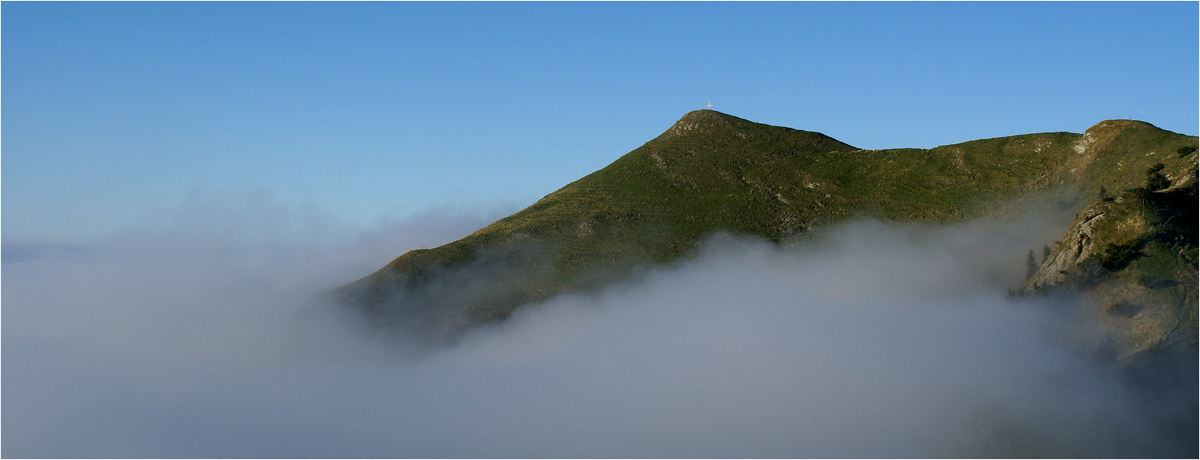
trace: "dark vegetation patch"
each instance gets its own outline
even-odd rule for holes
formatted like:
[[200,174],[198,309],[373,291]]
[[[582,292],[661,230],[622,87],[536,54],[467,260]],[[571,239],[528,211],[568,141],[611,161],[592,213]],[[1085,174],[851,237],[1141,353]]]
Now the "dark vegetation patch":
[[1114,316],[1118,316],[1126,318],[1131,318],[1144,309],[1144,306],[1126,301],[1120,301],[1108,305],[1105,309],[1106,313]]
[[1131,263],[1134,259],[1140,255],[1139,250],[1143,242],[1139,237],[1133,240],[1125,243],[1109,243],[1105,246],[1100,263],[1102,267],[1110,271],[1115,271],[1123,269]]

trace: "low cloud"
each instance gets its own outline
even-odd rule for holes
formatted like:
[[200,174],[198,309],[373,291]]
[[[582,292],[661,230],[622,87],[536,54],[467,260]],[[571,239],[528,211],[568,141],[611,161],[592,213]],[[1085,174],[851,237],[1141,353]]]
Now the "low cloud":
[[785,248],[725,235],[709,239],[698,258],[647,272],[594,294],[565,295],[521,309],[507,322],[474,330],[453,346],[416,354],[343,309],[313,303],[317,293],[371,272],[405,250],[443,243],[481,227],[502,212],[433,211],[357,234],[332,227],[319,213],[300,212],[254,197],[229,196],[191,208],[169,230],[128,234],[69,250],[27,255],[3,266],[4,457],[724,457],[1163,456],[1195,454],[1195,433],[1180,435],[1163,406],[1145,402],[1148,393],[1093,358],[1101,335],[1074,308],[1075,299],[1009,300],[1006,289],[1021,282],[1025,253],[1059,231],[1032,220],[977,222],[947,227],[858,221],[838,226],[803,244]]

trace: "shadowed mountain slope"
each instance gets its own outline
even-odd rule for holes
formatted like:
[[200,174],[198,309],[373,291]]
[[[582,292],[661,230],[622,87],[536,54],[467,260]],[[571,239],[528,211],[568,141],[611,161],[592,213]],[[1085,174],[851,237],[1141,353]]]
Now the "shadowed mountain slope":
[[335,290],[340,301],[364,309],[378,325],[437,339],[452,337],[473,324],[504,319],[517,307],[564,293],[598,288],[648,266],[688,255],[705,236],[718,231],[755,236],[779,242],[812,229],[856,216],[946,222],[1004,212],[1032,191],[1057,195],[1062,213],[1081,211],[1100,190],[1121,190],[1139,185],[1145,168],[1164,161],[1166,174],[1185,183],[1195,162],[1175,155],[1176,150],[1196,145],[1196,138],[1168,132],[1142,122],[1122,120],[1102,122],[1083,134],[1061,133],[1030,134],[974,141],[928,149],[861,150],[818,133],[760,124],[706,109],[687,113],[666,132],[601,169],[550,194],[525,209],[445,246],[408,252],[371,275]]

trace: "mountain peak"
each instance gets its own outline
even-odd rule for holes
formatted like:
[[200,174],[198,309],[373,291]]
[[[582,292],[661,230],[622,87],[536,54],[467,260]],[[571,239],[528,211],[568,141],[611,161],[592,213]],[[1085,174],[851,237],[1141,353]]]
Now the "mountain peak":
[[1075,146],[1076,153],[1081,154],[1088,152],[1097,152],[1119,144],[1130,142],[1143,142],[1136,139],[1148,136],[1155,139],[1159,134],[1167,132],[1147,122],[1125,119],[1114,119],[1100,122],[1087,129]]
[[723,118],[732,118],[736,119],[738,118],[712,109],[700,109],[691,111],[685,114],[679,121],[686,121],[697,122],[705,120],[717,120]]
[[675,126],[686,125],[719,126],[732,124],[736,122],[750,123],[750,122],[728,114],[709,109],[702,109],[689,112],[683,115],[675,124]]
[[725,150],[742,151],[744,143],[772,139],[781,136],[789,137],[799,134],[801,138],[792,138],[792,142],[802,143],[793,146],[809,151],[852,150],[856,148],[820,133],[758,123],[710,109],[701,109],[688,112],[661,135],[654,139],[655,143],[672,142],[682,140],[686,142],[699,141],[706,145],[706,149],[710,150],[714,149],[721,150],[718,145],[723,143]]
[[1128,119],[1111,119],[1099,122],[1086,130],[1088,132],[1099,130],[1116,130],[1134,127],[1142,128],[1149,127],[1157,128],[1153,125],[1143,121]]
[[734,130],[757,124],[753,122],[710,109],[701,109],[688,112],[659,137],[660,139],[692,134],[710,134],[727,130]]

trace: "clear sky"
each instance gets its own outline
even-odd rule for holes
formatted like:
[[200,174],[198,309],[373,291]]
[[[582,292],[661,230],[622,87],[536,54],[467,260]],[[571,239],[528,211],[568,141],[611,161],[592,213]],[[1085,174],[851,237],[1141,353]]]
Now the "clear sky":
[[148,224],[198,194],[231,189],[264,191],[288,206],[309,207],[360,228],[441,206],[525,206],[654,138],[685,113],[712,102],[713,109],[758,122],[817,131],[862,148],[929,147],[974,139],[1046,131],[1080,132],[1106,118],[1133,118],[1194,136],[1198,129],[1198,4],[1194,2],[939,3],[6,3],[0,6],[2,45],[2,233],[4,244],[72,244]]

